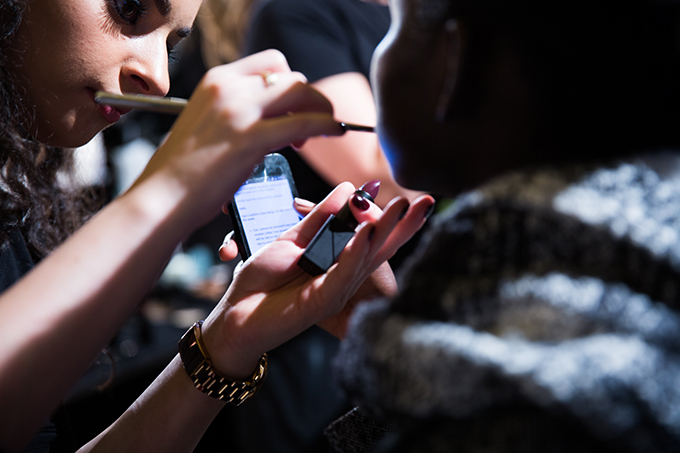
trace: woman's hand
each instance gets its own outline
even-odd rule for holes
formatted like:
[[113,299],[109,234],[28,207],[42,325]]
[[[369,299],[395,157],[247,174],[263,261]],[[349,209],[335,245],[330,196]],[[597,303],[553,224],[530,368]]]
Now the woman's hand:
[[166,176],[167,190],[178,195],[192,219],[197,219],[195,226],[219,212],[220,204],[229,199],[251,172],[253,167],[267,153],[291,144],[301,145],[311,135],[342,135],[340,125],[333,119],[332,106],[326,98],[309,85],[302,74],[291,72],[283,55],[279,51],[270,50],[253,55],[228,65],[212,68],[203,78],[192,95],[188,104],[174,125],[168,137],[151,160],[136,185],[156,176]]
[[[397,289],[391,271],[384,262],[423,225],[427,213],[434,202],[431,196],[422,196],[410,205],[405,198],[397,198],[388,204],[383,212],[372,203],[365,212],[350,204],[354,217],[361,223],[354,237],[341,254],[337,262],[323,275],[313,277],[303,271],[296,264],[307,245],[329,215],[338,211],[354,191],[354,187],[347,182],[339,186],[303,220],[246,261],[235,274],[232,284],[218,306],[204,323],[206,343],[217,369],[234,378],[245,377],[251,373],[261,354],[281,344],[317,323],[339,336],[343,335],[352,307],[363,297],[391,294]],[[382,265],[372,282],[357,293],[363,282]]]

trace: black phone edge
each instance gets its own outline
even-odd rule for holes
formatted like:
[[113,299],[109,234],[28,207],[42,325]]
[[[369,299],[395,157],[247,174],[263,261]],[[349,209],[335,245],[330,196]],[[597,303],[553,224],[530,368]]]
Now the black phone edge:
[[234,205],[234,200],[228,203],[228,212],[231,217],[234,230],[234,234],[233,239],[236,242],[239,253],[243,261],[247,260],[251,254],[245,238],[245,232],[242,226],[240,217],[237,210]]
[[[237,242],[237,247],[243,261],[249,258],[252,254],[248,245],[244,228],[243,228],[238,210],[235,206],[235,201],[233,198],[228,204],[228,212],[231,217],[234,230],[233,240]],[[282,154],[274,152],[266,155],[261,163],[265,163],[267,159],[274,158],[282,158],[285,164],[284,168],[287,182],[292,194],[293,198],[298,197],[297,187],[288,161]]]

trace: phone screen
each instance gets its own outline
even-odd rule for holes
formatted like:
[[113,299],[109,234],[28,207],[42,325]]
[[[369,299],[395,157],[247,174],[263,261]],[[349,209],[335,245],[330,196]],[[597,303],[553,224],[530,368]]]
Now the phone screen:
[[301,217],[293,208],[293,196],[288,179],[284,175],[279,176],[269,176],[265,181],[249,181],[236,192],[234,200],[251,255],[262,247],[276,239],[279,235],[299,222]]

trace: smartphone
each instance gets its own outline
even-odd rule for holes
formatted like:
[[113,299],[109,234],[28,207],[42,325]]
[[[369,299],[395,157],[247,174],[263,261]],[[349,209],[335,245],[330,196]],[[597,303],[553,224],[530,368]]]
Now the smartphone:
[[234,228],[234,237],[241,257],[244,261],[258,250],[276,239],[282,233],[299,222],[302,218],[293,207],[294,199],[298,195],[289,164],[285,157],[277,153],[272,153],[265,156],[264,161],[257,165],[248,180],[241,186],[228,206],[229,213],[232,219]]

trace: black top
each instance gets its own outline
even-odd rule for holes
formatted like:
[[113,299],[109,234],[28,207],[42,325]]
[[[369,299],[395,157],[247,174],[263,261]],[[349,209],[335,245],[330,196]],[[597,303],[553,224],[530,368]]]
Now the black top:
[[390,20],[388,7],[355,0],[265,0],[255,4],[252,23],[247,39],[246,53],[249,54],[270,48],[278,49],[285,54],[292,70],[303,72],[310,82],[314,82],[325,77],[346,72],[360,72],[368,78],[372,53],[389,28]]
[[[370,63],[373,51],[388,30],[390,22],[388,7],[363,2],[359,0],[263,0],[254,6],[252,23],[247,39],[245,53],[250,54],[270,48],[279,49],[286,57],[292,70],[302,72],[311,83],[332,75],[349,72],[359,72],[369,77]],[[281,152],[290,163],[300,196],[314,202],[320,202],[333,188],[312,170],[294,150],[287,148]]]
[[[30,254],[24,237],[18,229],[14,229],[9,232],[10,241],[0,249],[0,292],[3,292],[27,273],[35,264]],[[49,452],[51,443],[56,437],[56,427],[51,423],[47,423],[36,435],[29,446],[23,451],[28,452]]]
[[4,291],[32,268],[34,264],[26,243],[24,237],[17,228],[9,232],[10,241],[4,247],[0,248],[0,292]]

